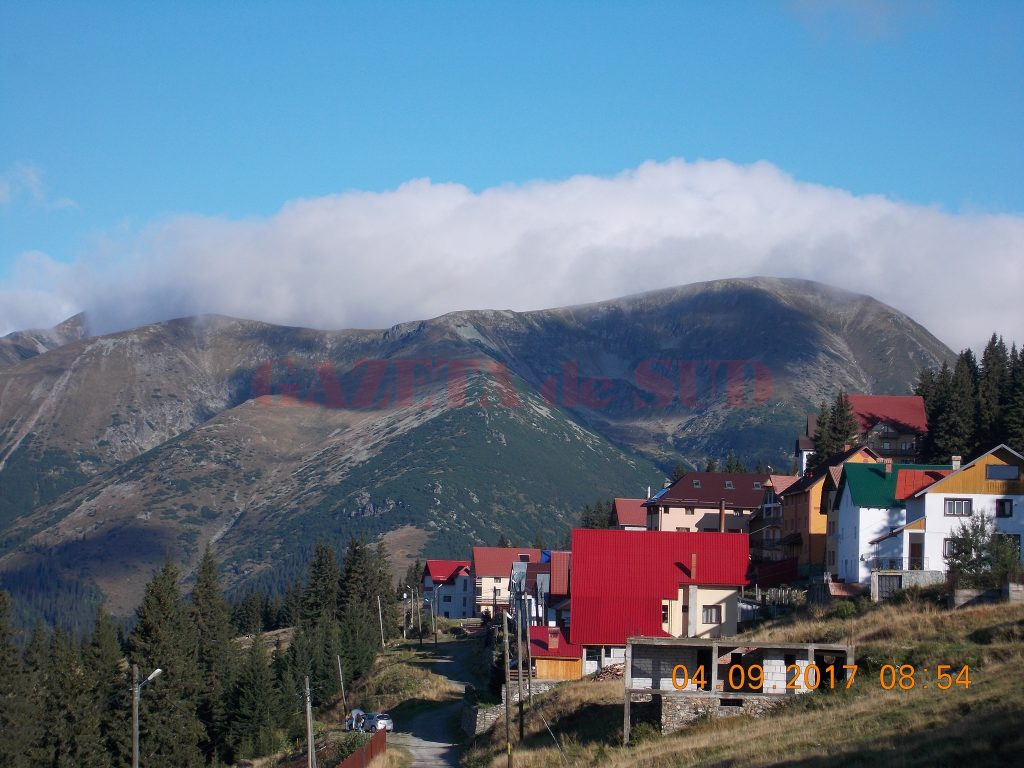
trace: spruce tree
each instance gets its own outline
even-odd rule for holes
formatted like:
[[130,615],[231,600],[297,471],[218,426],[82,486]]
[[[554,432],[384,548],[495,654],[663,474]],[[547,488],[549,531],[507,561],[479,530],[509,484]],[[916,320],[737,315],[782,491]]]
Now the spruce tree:
[[230,742],[235,759],[263,757],[275,751],[277,744],[277,705],[278,695],[270,663],[261,641],[256,637],[246,653],[231,691],[230,708]]
[[169,558],[146,587],[143,600],[136,613],[137,623],[130,640],[129,660],[138,666],[143,680],[156,668],[161,668],[164,673],[143,689],[140,711],[140,737],[141,753],[147,768],[197,768],[204,763],[200,747],[206,735],[197,714],[201,681],[197,673],[196,635],[189,611],[182,600],[179,588],[179,571]]
[[737,455],[733,452],[731,450],[727,457],[726,463],[724,471],[727,473],[746,473],[748,469],[745,463],[741,461]]
[[45,763],[47,754],[46,741],[45,712],[43,706],[52,669],[52,650],[49,637],[41,621],[37,618],[25,649],[23,666],[25,683],[23,690],[26,698],[22,705],[28,710],[27,719],[23,724],[25,754],[30,765],[37,765]]
[[972,354],[968,350],[960,354],[946,385],[942,380],[943,376],[940,372],[940,390],[939,395],[942,400],[934,437],[932,441],[932,459],[944,463],[949,461],[952,455],[966,456],[974,452],[976,447],[975,438],[975,423],[976,397],[975,380],[977,374]]
[[39,715],[35,707],[35,700],[31,697],[29,676],[14,640],[14,631],[11,625],[12,604],[7,592],[0,592],[0,765],[12,768],[30,768],[33,764],[33,740]]
[[219,584],[216,562],[208,545],[198,567],[196,582],[191,593],[191,617],[196,630],[197,652],[197,669],[202,685],[199,697],[198,714],[207,734],[201,746],[208,762],[218,755],[224,758],[227,733],[227,699],[233,687],[237,653],[232,641],[234,635],[229,616],[229,607]]
[[717,472],[717,461],[713,458],[709,458],[706,463],[705,467],[704,472],[708,473],[712,473]]
[[835,452],[835,441],[832,431],[832,425],[831,408],[826,400],[822,400],[820,406],[813,437],[815,445],[815,449],[808,460],[808,469],[815,470],[830,456]]
[[84,663],[79,649],[60,632],[54,634],[51,652],[51,667],[44,701],[46,729],[46,765],[56,768],[111,768],[113,763],[101,733],[100,713],[105,704],[94,699],[95,686]]
[[830,421],[829,430],[833,444],[833,454],[844,450],[845,445],[854,445],[859,439],[859,425],[848,397],[846,393],[841,391],[837,396],[829,414]]
[[318,542],[308,568],[308,574],[302,602],[302,625],[306,630],[311,629],[321,622],[337,617],[339,593],[339,570],[333,549],[323,542]]
[[687,474],[687,466],[682,462],[677,462],[674,467],[671,476],[671,481],[675,483]]
[[130,678],[114,624],[103,608],[98,607],[92,637],[84,655],[84,663],[93,686],[93,699],[99,711],[99,728],[105,751],[110,757],[112,768],[126,768],[130,763],[131,740],[128,725],[130,721]]
[[1007,398],[1011,376],[1010,355],[1002,338],[993,333],[983,352],[978,380],[977,399],[977,421],[975,442],[981,449],[986,450],[1002,442],[1004,431],[1003,426],[1004,410],[1008,404]]
[[385,637],[390,639],[396,637],[400,634],[397,618],[398,609],[396,593],[393,588],[393,576],[390,555],[383,540],[378,540],[373,555],[374,580],[377,588],[377,593],[380,597],[384,627]]
[[1000,441],[1005,443],[1018,452],[1024,452],[1024,353],[1018,354],[1015,348],[1011,356],[1010,373],[1006,387],[1005,398],[1005,406],[1002,419],[1003,425],[1003,431]]

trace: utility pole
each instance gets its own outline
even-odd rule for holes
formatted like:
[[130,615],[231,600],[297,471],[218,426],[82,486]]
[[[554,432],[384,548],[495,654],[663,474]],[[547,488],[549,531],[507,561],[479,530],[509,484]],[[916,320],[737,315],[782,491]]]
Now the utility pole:
[[347,701],[344,684],[342,665],[340,655],[336,655],[337,664],[342,698],[343,700],[343,714],[347,719],[348,712]]
[[141,688],[139,684],[139,671],[137,663],[132,665],[132,768],[139,768],[139,709]]
[[528,621],[526,629],[527,668],[527,680],[529,704],[530,704],[531,709],[533,704],[532,697],[532,650],[531,648],[532,644],[529,637],[530,631],[530,625]]
[[517,679],[518,701],[519,740],[522,742],[524,738],[524,723],[523,710],[524,706],[523,685],[523,664],[522,641],[522,612],[517,609],[515,619],[516,623],[517,637],[516,643],[517,649]]
[[132,664],[132,768],[139,768],[139,707],[142,687],[153,680],[164,671],[160,668],[155,669],[145,680],[139,681],[139,672],[137,664]]
[[510,705],[511,685],[508,634],[507,613],[503,611],[502,616],[503,625],[502,630],[504,651],[503,654],[503,661],[505,673],[505,689],[504,693],[505,707],[505,725],[506,745],[508,761],[508,768],[513,768],[512,748],[510,738],[510,731],[511,709]]
[[383,623],[381,599],[380,595],[377,596],[378,603],[378,607],[380,626],[381,641],[382,645],[382,649],[386,648]]
[[304,680],[305,692],[305,708],[307,732],[307,743],[308,757],[307,762],[308,768],[317,768],[313,730],[313,726],[309,677],[305,676]]
[[421,647],[423,642],[422,629],[422,597],[416,597],[416,594],[414,590],[414,600],[416,607],[416,617],[418,626],[419,644]]

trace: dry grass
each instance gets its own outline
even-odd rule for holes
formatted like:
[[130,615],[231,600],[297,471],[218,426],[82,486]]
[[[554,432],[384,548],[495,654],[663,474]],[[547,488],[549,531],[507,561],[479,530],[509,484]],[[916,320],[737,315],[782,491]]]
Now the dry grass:
[[407,768],[412,763],[412,757],[406,750],[389,744],[387,752],[375,758],[369,763],[367,768]]
[[[524,768],[561,765],[660,768],[664,766],[715,766],[735,768],[776,765],[824,768],[835,766],[972,766],[1016,764],[1024,747],[1024,695],[1020,668],[1024,659],[1024,606],[989,606],[951,611],[913,604],[876,608],[847,621],[823,617],[776,622],[746,637],[783,642],[853,641],[862,668],[852,690],[795,697],[774,714],[765,718],[736,717],[699,723],[669,737],[653,736],[635,746],[621,747],[622,684],[582,682],[559,686],[536,706],[559,737],[564,751],[560,756],[538,716],[527,716],[527,738],[516,748],[514,765]],[[505,766],[502,721],[494,731],[475,740],[463,763],[476,768]],[[929,667],[929,675],[918,674],[914,691],[884,690],[879,684],[877,667],[893,661]],[[971,664],[971,686],[941,691],[935,686],[934,667],[936,663]]]
[[428,644],[421,649],[416,646],[407,645],[389,649],[378,656],[372,672],[352,690],[349,702],[350,706],[357,706],[367,711],[392,711],[398,704],[409,701],[422,702],[435,702],[452,700],[461,696],[463,691],[446,679],[430,671],[432,651]]

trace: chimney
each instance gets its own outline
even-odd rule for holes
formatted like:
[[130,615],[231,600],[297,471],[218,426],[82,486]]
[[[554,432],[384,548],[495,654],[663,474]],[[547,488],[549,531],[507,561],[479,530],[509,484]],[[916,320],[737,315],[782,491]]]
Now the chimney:
[[691,553],[690,572],[690,577],[691,581],[696,581],[697,575],[697,554],[695,553]]
[[651,486],[648,486],[647,489],[647,494],[646,498],[649,499],[651,498]]
[[959,470],[961,466],[962,456],[960,455],[953,455],[951,458],[951,463],[953,471]]
[[719,509],[719,532],[726,532],[726,523],[725,519],[726,509],[726,503],[724,499],[721,499]]
[[892,472],[893,466],[893,462],[892,458],[884,458],[883,462],[885,466],[885,473],[888,477]]
[[556,650],[559,646],[559,641],[560,629],[551,627],[553,628],[548,628],[548,650]]

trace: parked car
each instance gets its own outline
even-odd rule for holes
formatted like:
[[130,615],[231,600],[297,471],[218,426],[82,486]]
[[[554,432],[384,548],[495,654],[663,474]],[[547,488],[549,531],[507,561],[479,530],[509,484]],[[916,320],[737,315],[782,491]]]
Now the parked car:
[[373,713],[367,715],[363,726],[363,730],[371,732],[379,730],[384,730],[390,732],[394,730],[394,724],[392,719],[388,713]]

